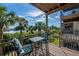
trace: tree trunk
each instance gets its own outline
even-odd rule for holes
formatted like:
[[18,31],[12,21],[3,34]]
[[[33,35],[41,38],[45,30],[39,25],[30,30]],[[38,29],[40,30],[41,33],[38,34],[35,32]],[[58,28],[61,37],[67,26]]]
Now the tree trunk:
[[41,33],[41,29],[38,29],[38,35],[42,34]]
[[20,35],[19,39],[21,44],[23,45],[23,41],[22,34],[22,25],[23,24],[19,23],[20,27]]
[[3,55],[3,47],[1,43],[2,43],[3,37],[3,29],[0,29],[0,56]]
[[23,41],[22,34],[22,30],[20,30],[20,41],[23,46]]

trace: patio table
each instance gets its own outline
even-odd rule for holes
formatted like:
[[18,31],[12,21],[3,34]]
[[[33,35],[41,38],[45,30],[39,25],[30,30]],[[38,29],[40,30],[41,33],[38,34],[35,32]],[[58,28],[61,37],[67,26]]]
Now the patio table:
[[[42,47],[42,39],[43,41],[44,37],[37,36],[39,37],[34,37],[29,39],[32,43],[33,50],[34,48],[35,50],[34,54],[36,57],[37,53],[37,50],[39,50],[40,47],[44,56],[44,53]],[[34,46],[35,47],[33,47],[33,46]],[[37,49],[37,48],[38,48],[39,49]]]

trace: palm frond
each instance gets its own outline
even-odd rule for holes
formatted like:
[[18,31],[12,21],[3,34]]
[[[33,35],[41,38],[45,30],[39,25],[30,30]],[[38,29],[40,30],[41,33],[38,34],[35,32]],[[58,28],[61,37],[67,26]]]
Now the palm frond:
[[6,15],[8,16],[15,17],[16,16],[15,12],[10,12]]
[[6,7],[0,5],[0,15],[6,12],[7,11]]

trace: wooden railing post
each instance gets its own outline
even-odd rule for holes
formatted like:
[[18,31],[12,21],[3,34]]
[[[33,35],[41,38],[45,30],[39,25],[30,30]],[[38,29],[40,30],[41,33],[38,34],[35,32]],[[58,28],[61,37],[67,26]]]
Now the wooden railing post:
[[3,29],[0,29],[0,56],[4,55],[3,54],[3,48],[2,44],[3,36]]

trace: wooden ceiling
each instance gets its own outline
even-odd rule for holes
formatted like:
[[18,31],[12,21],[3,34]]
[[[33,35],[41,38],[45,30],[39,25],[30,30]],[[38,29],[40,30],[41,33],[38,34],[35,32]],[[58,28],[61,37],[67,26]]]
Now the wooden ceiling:
[[60,17],[64,20],[66,19],[70,19],[73,18],[71,19],[79,17],[79,13],[74,13],[76,14],[73,14],[69,16],[64,16]]
[[50,14],[57,11],[62,10],[66,10],[64,9],[71,8],[77,6],[79,6],[79,3],[33,3],[31,4],[38,8],[44,12],[48,14]]
[[77,13],[67,16],[62,16],[61,19],[65,22],[77,21],[79,21],[79,13]]
[[[76,7],[79,7],[79,3],[33,3],[31,4],[44,12],[49,15],[50,14],[60,10],[65,10],[72,9]],[[79,19],[79,13],[76,14],[67,16],[63,16],[61,17],[64,22],[65,22],[78,21]]]

